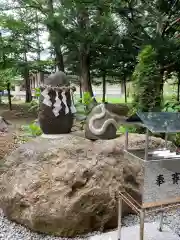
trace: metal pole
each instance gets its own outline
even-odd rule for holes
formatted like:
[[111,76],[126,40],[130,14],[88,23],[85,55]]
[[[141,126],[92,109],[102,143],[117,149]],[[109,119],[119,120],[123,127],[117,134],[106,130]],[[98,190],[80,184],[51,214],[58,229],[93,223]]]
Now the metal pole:
[[164,214],[163,216],[163,211],[161,211],[160,220],[159,231],[162,232],[163,224],[163,220]]
[[118,226],[117,239],[120,240],[121,240],[121,235],[122,221],[122,199],[120,195],[118,203]]
[[167,131],[165,134],[165,148],[167,149],[168,136]]
[[144,155],[145,160],[148,160],[148,153],[149,139],[149,131],[150,130],[146,129],[146,135],[145,148],[145,157]]
[[126,127],[125,132],[125,150],[128,150],[128,129]]
[[140,215],[140,240],[144,240],[144,222],[145,214],[145,210],[143,210],[145,209],[141,210]]

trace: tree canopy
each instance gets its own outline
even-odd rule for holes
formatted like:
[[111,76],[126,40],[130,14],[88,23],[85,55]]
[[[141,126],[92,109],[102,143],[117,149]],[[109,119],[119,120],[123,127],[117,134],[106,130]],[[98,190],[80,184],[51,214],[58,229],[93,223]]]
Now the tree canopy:
[[[163,75],[165,71],[168,72],[179,71],[180,47],[180,0],[155,0],[150,2],[142,0],[118,0],[108,1],[103,0],[99,1],[91,0],[86,1],[72,0],[49,0],[45,1],[39,0],[14,0],[12,5],[3,1],[0,4],[0,9],[2,13],[0,15],[1,43],[0,69],[11,68],[18,69],[25,79],[27,92],[27,101],[31,99],[29,85],[29,71],[34,71],[43,70],[48,68],[54,70],[53,65],[57,67],[58,69],[77,76],[84,92],[89,92],[93,95],[91,83],[103,83],[104,92],[106,82],[114,83],[115,79],[117,83],[122,83],[126,85],[126,81],[134,79],[135,89],[149,81],[151,82],[154,77],[159,81],[160,92],[162,92],[164,81]],[[41,52],[44,50],[40,40],[40,36],[42,32],[47,32],[49,36],[49,49],[45,50],[52,55],[45,60],[41,60]],[[145,52],[150,54],[149,57],[152,61],[148,67],[146,60],[141,59]],[[154,62],[159,68],[155,69],[156,74],[148,79],[148,70],[150,75]],[[146,74],[142,71],[147,65]],[[147,46],[151,46],[152,52],[151,52]],[[146,75],[146,81],[141,77]],[[97,77],[102,80],[96,82]],[[157,87],[152,83],[153,88]],[[144,67],[141,68],[142,61]],[[140,83],[136,82],[138,78]],[[150,58],[154,55],[154,59]],[[8,33],[6,36],[4,32]],[[146,86],[144,90],[146,92]]]

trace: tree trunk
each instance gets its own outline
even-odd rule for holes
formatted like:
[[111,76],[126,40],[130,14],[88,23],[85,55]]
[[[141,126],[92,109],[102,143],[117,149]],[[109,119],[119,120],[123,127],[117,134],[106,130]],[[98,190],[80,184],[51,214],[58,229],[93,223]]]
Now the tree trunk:
[[[6,56],[4,50],[4,45],[2,37],[2,34],[0,30],[0,43],[2,46],[1,45],[2,49],[2,58],[3,62],[2,67],[4,70],[6,67]],[[0,96],[0,103],[2,103],[2,97],[4,94],[4,90],[0,92],[3,94]]]
[[80,63],[81,77],[82,91],[85,92],[89,92],[92,97],[93,97],[93,93],[92,88],[90,76],[90,67],[89,54],[87,53],[86,44],[82,44],[81,46],[80,53]]
[[54,42],[54,46],[56,58],[55,61],[56,59],[56,64],[58,68],[59,71],[63,71],[64,72],[65,71],[64,66],[64,62],[62,53],[61,48],[59,45],[60,44],[55,42],[56,40]]
[[29,71],[28,67],[26,66],[25,65],[24,74],[25,83],[26,95],[26,103],[28,103],[32,101],[32,97],[30,84]]
[[[29,67],[27,58],[28,48],[28,43],[26,39],[25,35],[22,36],[23,40],[23,45],[24,43],[23,50],[24,50],[23,55],[24,64],[23,75],[25,82],[26,100],[25,98],[26,103],[28,103],[32,101],[31,88],[31,82],[29,76]],[[24,12],[21,11],[23,9],[20,9],[20,14],[21,20],[23,23],[23,15],[26,14],[26,11]]]
[[[90,47],[89,43],[84,42],[87,40],[83,40],[85,41],[80,42],[79,54],[80,66],[81,81],[82,87],[82,91],[85,92],[89,92],[92,97],[93,97],[93,93],[92,88],[90,76],[90,57],[89,53]],[[80,8],[82,9],[78,9],[78,13],[77,17],[78,21],[79,29],[82,34],[86,35],[87,31],[88,31],[89,19],[89,14],[87,9],[85,8]]]
[[80,101],[82,104],[82,96],[83,98],[82,89],[82,85],[80,80]]
[[178,84],[177,97],[177,101],[179,101],[180,99],[180,72],[178,72]]
[[124,87],[124,83],[121,79],[121,94],[123,95],[125,90]]
[[7,85],[8,99],[9,109],[12,110],[12,106],[11,97],[11,93],[10,86],[11,86],[9,82],[8,81]]
[[39,26],[39,22],[38,13],[36,10],[36,36],[37,40],[36,38],[37,43],[36,41],[37,49],[37,60],[40,61],[41,59],[41,48],[40,41]]
[[127,91],[126,82],[126,78],[125,75],[123,81],[124,87],[124,91],[125,103],[127,103]]
[[[60,34],[59,31],[54,31],[53,27],[50,23],[46,25],[48,29],[50,34],[50,38],[53,48],[54,48],[55,56],[56,65],[57,65],[59,70],[64,72],[64,63],[63,56],[60,44],[58,40],[57,34]],[[54,18],[54,11],[53,0],[48,0],[49,16],[48,14],[49,23],[50,21],[51,23]]]
[[163,94],[164,82],[164,78],[163,80],[164,75],[164,71],[163,68],[160,72],[160,93],[163,98]]
[[106,99],[106,73],[107,72],[103,71],[102,81],[103,85],[103,93],[102,102],[105,103]]
[[24,78],[25,82],[26,98],[26,103],[28,103],[32,101],[31,87],[29,75],[29,69],[27,59],[26,47],[25,46],[24,59],[24,63],[25,61],[24,66]]

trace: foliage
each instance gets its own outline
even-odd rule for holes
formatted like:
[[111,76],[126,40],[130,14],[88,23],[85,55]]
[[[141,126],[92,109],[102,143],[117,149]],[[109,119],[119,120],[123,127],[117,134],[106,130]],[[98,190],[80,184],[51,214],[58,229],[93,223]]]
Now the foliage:
[[175,145],[175,146],[180,147],[180,133],[176,133],[174,137],[173,136],[172,141]]
[[28,112],[35,113],[39,112],[39,106],[40,108],[39,103],[39,98],[41,94],[41,92],[40,88],[35,88],[35,96],[37,99],[32,100],[30,104],[30,106]]
[[144,47],[144,48],[140,53],[138,57],[138,63],[133,74],[134,88],[134,100],[133,100],[135,108],[142,111],[152,111],[156,109],[156,110],[161,107],[162,94],[161,83],[160,78],[161,78],[159,69],[158,68],[157,55],[156,50],[151,46],[149,45]]
[[[8,1],[0,4],[0,10],[11,9],[10,14],[4,11],[0,15],[0,27],[10,33],[8,37],[3,37],[3,48],[6,58],[6,67],[16,66],[23,74],[25,69],[29,69],[43,70],[49,68],[53,69],[53,62],[61,70],[66,70],[76,75],[81,79],[83,91],[89,91],[92,96],[91,85],[94,76],[102,78],[107,76],[106,81],[114,82],[114,76],[118,77],[118,82],[130,80],[136,64],[136,57],[143,46],[151,45],[156,53],[153,60],[154,64],[148,67],[147,72],[138,76],[144,78],[143,84],[148,84],[146,90],[152,87],[156,89],[155,80],[163,85],[163,82],[156,66],[161,68],[170,72],[179,69],[180,50],[179,31],[180,1],[161,0],[153,1],[136,0],[90,1],[69,0],[58,1],[24,0],[26,1],[14,0],[13,4],[18,7],[13,9]],[[42,50],[41,42],[38,39],[42,31],[49,31],[50,49],[52,55],[51,59],[47,65],[42,62],[39,57]],[[143,96],[137,104],[140,107],[148,109],[160,104],[160,99],[153,99],[152,104],[148,103],[144,106],[140,106],[143,101]],[[25,58],[28,52],[38,57],[31,57],[31,61]],[[148,70],[150,75],[148,81]],[[156,90],[152,89],[154,95]]]
[[17,80],[15,78],[19,77],[18,73],[17,72],[14,68],[7,68],[5,69],[0,69],[0,90],[2,90],[6,89],[7,83],[12,83]]
[[[180,112],[180,102],[176,101],[166,101],[164,105],[163,111],[166,112]],[[169,136],[169,140],[171,140],[175,145],[179,147],[180,145],[180,133],[178,133],[174,134],[176,135],[172,134]]]
[[42,135],[42,131],[37,123],[34,122],[29,125],[22,126],[22,130],[26,133],[25,134],[29,136],[34,137]]
[[163,108],[163,111],[168,112],[180,112],[180,102],[176,101],[166,101]]
[[35,88],[35,97],[39,98],[41,94],[41,92],[40,88]]
[[78,101],[75,105],[75,106],[77,110],[76,118],[80,120],[86,119],[87,116],[90,112],[94,106],[94,101],[92,100],[95,100],[91,96],[89,92],[85,92],[83,95],[83,98]]
[[[137,132],[137,128],[136,127],[132,127],[128,126],[127,129],[129,133],[136,133]],[[123,133],[123,135],[126,131],[126,128],[122,126],[120,128],[119,126],[118,132]]]
[[94,99],[89,92],[86,92],[83,94],[83,98],[78,101],[75,105],[77,111],[75,115],[75,118],[81,122],[82,128],[83,128],[85,121],[87,117],[91,111],[94,106],[95,106],[94,101]]
[[[40,54],[43,49],[40,42],[39,38],[41,30],[39,24],[39,18],[36,11],[29,8],[18,7],[13,9],[10,11],[4,11],[0,12],[0,32],[1,36],[0,38],[1,42],[0,49],[0,69],[7,69],[12,68],[18,71],[21,76],[17,79],[23,79],[25,84],[26,92],[26,101],[30,102],[32,98],[31,96],[30,81],[29,74],[30,70],[42,70],[42,68],[45,68],[46,62],[41,63],[40,58]],[[2,6],[9,7],[7,3],[2,3]],[[17,0],[15,2],[16,6],[18,6]],[[11,82],[11,85],[15,83]]]
[[39,110],[39,101],[37,100],[33,100],[32,102],[31,100],[30,106],[28,110],[28,112],[32,113],[33,112],[37,113]]

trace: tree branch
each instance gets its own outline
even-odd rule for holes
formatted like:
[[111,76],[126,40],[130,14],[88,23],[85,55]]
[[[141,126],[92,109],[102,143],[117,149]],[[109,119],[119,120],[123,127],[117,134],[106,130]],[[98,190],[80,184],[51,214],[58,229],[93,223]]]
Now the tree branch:
[[174,62],[172,63],[171,63],[167,65],[166,65],[159,69],[160,71],[163,70],[164,70],[164,71],[169,69],[170,68],[175,66],[177,64]]
[[19,8],[19,10],[23,9],[27,9],[28,8],[38,10],[45,15],[48,14],[48,9],[46,9],[39,5],[28,5],[24,6],[20,6],[12,7],[8,7],[2,8],[4,7],[0,7],[0,11],[2,12],[7,11],[18,10]]
[[169,15],[164,27],[162,31],[162,37],[164,35],[168,28],[170,19],[171,19],[173,12],[174,8],[179,1],[180,0],[175,0],[175,2],[173,2],[169,12]]
[[180,22],[180,16],[179,18],[173,21],[166,30],[166,32],[177,23]]

